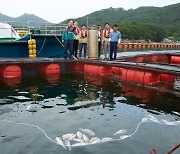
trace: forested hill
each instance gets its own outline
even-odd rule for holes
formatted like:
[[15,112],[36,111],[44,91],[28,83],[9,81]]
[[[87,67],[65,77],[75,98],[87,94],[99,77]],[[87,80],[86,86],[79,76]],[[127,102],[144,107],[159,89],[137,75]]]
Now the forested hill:
[[[98,25],[96,24],[104,25],[104,23],[108,22],[112,25],[116,23],[117,24],[119,25],[125,38],[134,39],[150,39],[154,41],[158,41],[162,40],[163,37],[166,37],[173,36],[173,39],[180,39],[180,3],[176,4],[175,4],[163,7],[140,7],[136,9],[125,10],[122,8],[110,8],[97,11],[82,17],[76,19],[79,21],[79,25],[83,24],[87,24],[87,18],[88,20],[88,25],[93,24]],[[135,33],[139,32],[143,34],[143,37],[141,34],[137,34]],[[153,38],[156,34],[157,38]],[[154,36],[149,36],[152,35]]]

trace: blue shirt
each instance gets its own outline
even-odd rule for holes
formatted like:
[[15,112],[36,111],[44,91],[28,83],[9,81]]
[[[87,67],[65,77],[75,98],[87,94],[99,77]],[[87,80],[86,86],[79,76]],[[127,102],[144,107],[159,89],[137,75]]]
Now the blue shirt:
[[120,38],[121,41],[121,33],[118,31],[114,32],[116,31],[112,31],[110,34],[110,41],[113,42],[118,42]]

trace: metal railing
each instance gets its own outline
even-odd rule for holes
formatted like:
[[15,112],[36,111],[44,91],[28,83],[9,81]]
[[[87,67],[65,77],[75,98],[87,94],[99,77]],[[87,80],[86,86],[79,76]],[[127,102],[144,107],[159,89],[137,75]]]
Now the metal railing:
[[30,33],[30,32],[33,33],[33,32],[38,34],[52,34],[61,35],[65,30],[66,25],[64,24],[59,24],[47,23],[31,21],[25,22],[19,22],[9,21],[4,22],[7,23],[11,25],[16,31],[26,31]]

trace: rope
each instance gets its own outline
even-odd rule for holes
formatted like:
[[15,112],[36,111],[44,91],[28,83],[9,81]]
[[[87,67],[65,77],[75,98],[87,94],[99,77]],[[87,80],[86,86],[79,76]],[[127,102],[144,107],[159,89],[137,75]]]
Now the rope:
[[1,121],[12,123],[19,125],[23,125],[33,127],[38,129],[42,132],[43,132],[44,135],[52,142],[59,145],[58,143],[53,140],[48,136],[44,130],[39,127],[38,126],[29,124],[23,123],[14,122],[9,120],[3,120]]
[[41,48],[37,54],[37,55],[41,52],[44,47],[46,40],[47,35],[44,40],[43,44]]

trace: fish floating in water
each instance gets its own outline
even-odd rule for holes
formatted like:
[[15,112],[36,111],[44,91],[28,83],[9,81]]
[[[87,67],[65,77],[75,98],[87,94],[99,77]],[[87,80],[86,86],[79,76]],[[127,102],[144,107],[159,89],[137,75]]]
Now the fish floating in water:
[[76,134],[79,139],[83,139],[83,135],[79,130]]
[[120,130],[113,134],[113,135],[117,135],[124,134],[128,131],[123,129],[121,130]]
[[124,135],[120,136],[120,139],[123,140],[130,137],[130,135]]
[[61,137],[56,137],[56,139],[55,139],[57,142],[57,144],[61,145],[65,150],[66,148],[63,141]]
[[69,141],[73,140],[76,136],[76,134],[66,134],[62,136],[63,141]]
[[87,135],[94,136],[95,136],[95,134],[92,130],[88,129],[84,129],[80,128],[81,131]]
[[105,142],[113,141],[113,139],[108,137],[104,137],[106,138],[101,138],[103,139],[100,141]]
[[73,141],[81,143],[84,143],[84,140],[79,138],[74,138]]
[[89,141],[89,137],[88,139],[87,135],[83,134],[83,139],[87,144]]
[[90,139],[90,143],[94,144],[102,142],[101,141],[101,139],[97,137],[94,137]]

